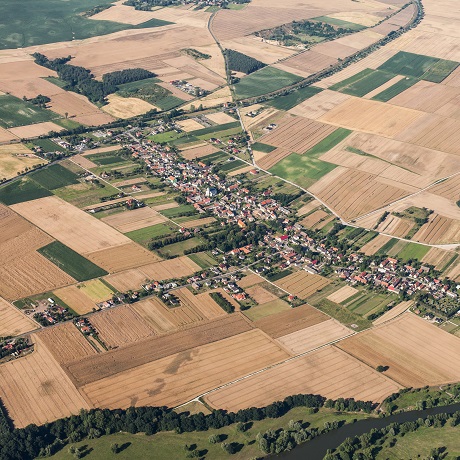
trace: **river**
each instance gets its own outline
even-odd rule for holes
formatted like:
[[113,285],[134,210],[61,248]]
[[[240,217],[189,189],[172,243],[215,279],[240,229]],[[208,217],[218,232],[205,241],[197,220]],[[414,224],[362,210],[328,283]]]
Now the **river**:
[[422,410],[417,410],[405,412],[382,418],[372,418],[345,425],[338,429],[329,432],[305,443],[301,444],[291,451],[282,453],[272,458],[287,460],[322,460],[326,454],[328,449],[336,449],[347,438],[361,435],[368,432],[372,429],[380,429],[394,422],[401,423],[415,420],[440,413],[453,413],[460,410],[460,403],[456,403],[451,405]]

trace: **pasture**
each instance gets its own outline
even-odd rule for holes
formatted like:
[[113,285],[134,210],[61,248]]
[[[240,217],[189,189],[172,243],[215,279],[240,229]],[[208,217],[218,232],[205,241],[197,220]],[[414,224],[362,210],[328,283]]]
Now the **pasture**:
[[27,102],[10,95],[0,95],[0,126],[6,128],[28,125],[35,123],[50,121],[59,117],[60,116],[46,109],[41,108],[29,102]]
[[109,21],[100,21],[86,18],[82,14],[101,4],[100,0],[82,0],[76,3],[72,2],[63,2],[59,0],[35,0],[32,5],[28,0],[3,0],[0,6],[0,16],[3,20],[2,36],[0,40],[0,49],[18,48],[49,43],[77,40],[104,35],[128,29],[148,27],[156,27],[169,24],[168,22],[154,19],[136,26]]
[[300,81],[302,78],[296,75],[268,66],[262,69],[257,71],[242,79],[241,81],[234,85],[237,96],[240,99],[258,96],[272,92]]

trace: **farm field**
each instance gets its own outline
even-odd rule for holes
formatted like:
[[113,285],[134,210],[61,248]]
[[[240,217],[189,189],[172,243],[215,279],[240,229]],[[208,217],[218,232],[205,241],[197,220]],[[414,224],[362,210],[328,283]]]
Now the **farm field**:
[[114,375],[83,386],[80,390],[95,406],[111,408],[126,407],[132,405],[162,405],[173,406],[187,401],[205,391],[286,358],[287,354],[263,335],[260,331],[254,330],[210,344],[201,346],[183,353],[172,355]]
[[100,302],[105,301],[111,298],[114,293],[112,289],[104,282],[100,279],[91,279],[91,280],[78,284],[76,287],[94,302]]
[[200,267],[187,256],[184,256],[147,265],[141,267],[141,270],[147,275],[149,279],[161,281],[164,280],[191,275],[196,272],[200,271]]
[[327,297],[327,299],[333,302],[337,303],[341,303],[351,297],[358,293],[358,290],[350,286],[344,286]]
[[0,297],[0,337],[15,336],[37,329],[40,326],[32,320],[7,301]]
[[382,324],[395,318],[400,315],[413,306],[414,302],[411,300],[407,301],[404,301],[395,306],[390,310],[382,315],[377,320],[373,321],[373,325],[376,326]]
[[55,290],[53,293],[66,304],[74,311],[78,314],[81,315],[91,312],[96,307],[96,303],[92,299],[82,292],[78,287],[73,285],[74,286],[70,286]]
[[309,87],[305,87],[291,93],[291,94],[284,96],[280,96],[272,100],[267,104],[279,110],[285,110],[287,111],[300,104],[304,101],[308,99],[322,91],[322,89],[311,86]]
[[64,167],[59,164],[54,164],[31,174],[30,177],[37,183],[44,188],[51,191],[52,190],[70,185],[77,184],[79,183],[77,175],[72,172],[68,169]]
[[166,219],[159,213],[149,207],[145,207],[133,210],[126,211],[102,218],[101,221],[115,228],[122,233],[126,233],[152,226],[166,221]]
[[244,315],[254,322],[278,313],[292,309],[286,301],[277,298],[263,304],[254,306],[249,309],[244,311]]
[[[251,326],[238,314],[234,314],[212,321],[208,321],[188,329],[161,336],[151,336],[143,340],[79,361],[71,363],[65,367],[74,383],[79,387],[122,372],[127,371],[168,356],[182,353],[200,346],[217,342],[230,337],[240,335],[251,330]],[[93,372],[95,368],[99,369],[97,375]]]
[[10,179],[16,176],[18,172],[22,171],[26,168],[32,168],[39,164],[44,163],[44,160],[37,156],[30,150],[22,144],[13,144],[11,145],[0,145],[0,178]]
[[50,192],[32,181],[27,179],[23,179],[6,185],[0,189],[0,202],[1,202],[7,205],[11,205],[31,200],[34,200],[53,195]]
[[37,336],[33,334],[32,339],[35,344],[35,349],[33,353],[18,360],[12,361],[0,366],[0,397],[16,427],[21,428],[33,422],[38,425],[77,413],[82,409],[89,409],[88,404],[75,388],[69,379],[46,347]]
[[33,123],[50,121],[59,117],[60,116],[50,111],[36,106],[29,102],[25,102],[22,100],[10,95],[0,95],[0,126],[4,128],[10,128],[18,126],[29,125]]
[[352,397],[361,400],[381,401],[388,395],[399,390],[400,386],[393,381],[333,346],[330,346],[282,364],[213,392],[205,396],[205,401],[213,407],[234,411],[250,407],[259,407],[265,405],[271,401],[281,400],[290,395],[304,393],[320,394],[332,399]]
[[424,320],[410,313],[406,313],[401,316],[376,328],[345,340],[336,345],[342,349],[373,367],[381,365],[390,367],[384,374],[406,387],[421,387],[425,385],[438,385],[444,383],[459,381],[460,376],[458,367],[452,365],[460,349],[460,343],[457,338],[432,326]]
[[305,299],[318,291],[322,289],[331,282],[327,279],[318,275],[314,275],[302,270],[298,272],[294,273],[274,282],[279,287],[295,295],[301,299]]
[[173,232],[173,228],[178,228],[173,225],[174,224],[168,225],[161,223],[149,226],[136,230],[125,233],[129,238],[138,243],[146,247],[150,241],[150,240],[155,238],[169,235]]

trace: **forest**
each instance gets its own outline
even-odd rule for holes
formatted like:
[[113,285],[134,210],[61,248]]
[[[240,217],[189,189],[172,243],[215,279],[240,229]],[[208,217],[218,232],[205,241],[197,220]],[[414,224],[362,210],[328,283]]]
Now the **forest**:
[[225,52],[226,59],[228,64],[229,70],[233,71],[242,72],[246,74],[250,74],[266,66],[263,62],[246,55],[237,51],[229,49],[226,49]]

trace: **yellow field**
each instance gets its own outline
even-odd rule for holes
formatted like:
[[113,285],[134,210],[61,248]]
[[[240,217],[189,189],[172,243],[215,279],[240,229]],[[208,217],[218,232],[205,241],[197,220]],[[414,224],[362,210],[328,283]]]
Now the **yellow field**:
[[15,177],[17,172],[23,171],[26,167],[30,168],[38,164],[46,163],[46,161],[38,157],[30,150],[22,144],[12,144],[10,145],[4,145],[0,146],[0,178],[4,178],[9,179]]

